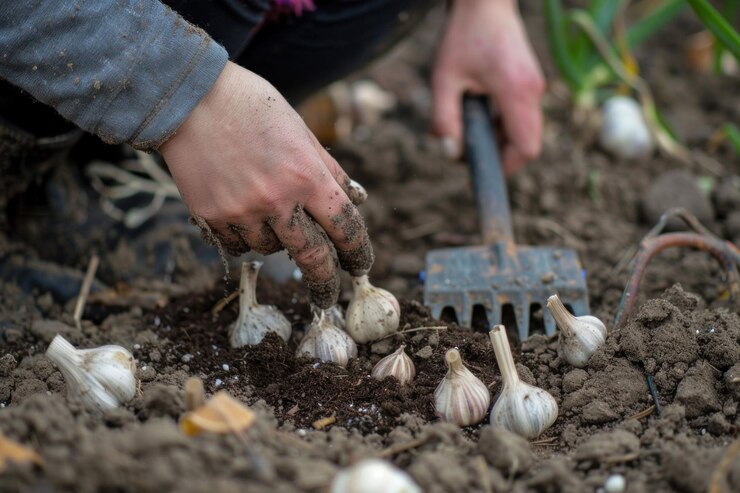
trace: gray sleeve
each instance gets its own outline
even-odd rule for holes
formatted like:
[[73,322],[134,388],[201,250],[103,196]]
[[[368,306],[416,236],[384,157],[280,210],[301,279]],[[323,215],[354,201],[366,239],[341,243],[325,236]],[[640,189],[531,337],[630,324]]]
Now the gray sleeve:
[[139,149],[154,149],[171,136],[215,82],[227,61],[227,52],[202,30],[195,27],[157,0],[0,0],[0,77],[23,89],[40,101],[53,107],[64,117],[109,143],[127,142]]

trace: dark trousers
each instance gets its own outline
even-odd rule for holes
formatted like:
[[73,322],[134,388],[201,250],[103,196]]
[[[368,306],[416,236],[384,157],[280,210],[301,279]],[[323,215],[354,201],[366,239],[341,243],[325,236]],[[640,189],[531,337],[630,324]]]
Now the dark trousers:
[[[436,0],[317,0],[315,11],[304,11],[301,16],[282,14],[278,16],[257,15],[245,6],[250,0],[164,0],[175,10],[192,23],[204,29],[217,41],[225,46],[232,60],[267,79],[290,101],[295,104],[317,90],[365,65],[388,49],[414,26]],[[0,120],[5,120],[39,137],[55,135],[71,130],[74,126],[62,118],[52,109],[38,102],[15,87],[0,79]]]

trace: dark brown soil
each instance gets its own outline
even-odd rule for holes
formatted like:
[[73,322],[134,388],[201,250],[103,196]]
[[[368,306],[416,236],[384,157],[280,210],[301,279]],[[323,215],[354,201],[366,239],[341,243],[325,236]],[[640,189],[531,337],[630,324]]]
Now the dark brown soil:
[[[658,178],[677,168],[713,186],[702,205],[708,228],[729,240],[740,242],[737,213],[740,208],[740,161],[725,148],[705,152],[712,164],[687,166],[659,156],[644,162],[618,162],[601,152],[588,136],[572,125],[561,85],[552,80],[545,103],[548,120],[543,157],[509,180],[515,233],[520,243],[574,247],[587,270],[592,312],[607,322],[610,336],[585,369],[572,369],[557,356],[557,340],[537,333],[520,344],[511,317],[507,321],[521,378],[552,393],[561,411],[554,426],[532,443],[483,424],[462,430],[437,420],[432,405],[433,392],[445,372],[443,355],[450,347],[458,347],[467,367],[497,394],[501,388],[500,376],[486,332],[432,319],[421,301],[419,274],[429,249],[478,243],[477,221],[465,167],[446,162],[435,139],[427,136],[428,94],[422,84],[441,14],[434,11],[421,31],[383,61],[364,72],[398,95],[399,105],[392,117],[331,149],[346,171],[368,189],[370,199],[361,206],[377,258],[370,279],[401,299],[401,334],[364,347],[346,369],[293,356],[310,316],[307,288],[293,281],[281,284],[262,278],[258,287],[259,301],[277,305],[293,324],[294,333],[288,344],[275,336],[252,348],[230,349],[227,329],[238,315],[235,301],[213,316],[212,308],[237,286],[231,281],[206,282],[199,270],[190,286],[209,284],[209,288],[174,297],[162,308],[88,306],[81,330],[74,327],[71,302],[61,306],[49,292],[25,293],[17,283],[0,282],[0,411],[0,432],[40,452],[44,467],[12,464],[0,476],[0,492],[11,491],[226,491],[324,491],[338,470],[362,458],[381,455],[407,471],[427,492],[598,492],[612,473],[625,476],[628,492],[705,492],[714,477],[725,491],[740,491],[740,457],[731,455],[740,427],[740,321],[737,304],[728,300],[718,264],[704,253],[681,250],[662,252],[648,268],[635,314],[619,329],[611,323],[628,276],[624,261],[651,226],[646,207],[656,197],[645,195]],[[701,150],[712,131],[725,121],[740,121],[734,94],[736,78],[691,74],[682,63],[681,42],[697,25],[687,16],[649,44],[640,63],[670,121],[691,147]],[[57,332],[81,347],[115,343],[131,349],[137,360],[143,393],[127,406],[99,417],[88,414],[75,400],[66,398],[63,377],[42,353]],[[176,426],[184,411],[183,382],[193,374],[203,379],[208,395],[224,388],[258,412],[257,423],[242,436],[184,436]],[[404,388],[390,378],[380,382],[369,377],[373,364],[403,343],[417,370],[416,381]],[[549,72],[539,3],[526,3],[528,27]],[[117,264],[104,251],[101,271],[124,280],[131,263]],[[35,258],[34,246],[1,239],[21,258]],[[646,379],[651,376],[662,409],[658,415]],[[336,421],[319,431],[315,421],[333,416]],[[534,327],[542,329],[541,308],[532,313]],[[661,193],[661,207],[672,206],[670,194]],[[344,277],[343,304],[352,291]]]

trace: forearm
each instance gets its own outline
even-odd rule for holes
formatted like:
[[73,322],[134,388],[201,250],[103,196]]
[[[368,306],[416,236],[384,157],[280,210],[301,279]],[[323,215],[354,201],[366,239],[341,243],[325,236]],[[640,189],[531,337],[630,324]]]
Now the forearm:
[[212,86],[226,63],[227,53],[203,31],[191,25],[157,0],[103,0],[72,2],[64,0],[30,2],[0,0],[0,76],[30,93],[38,100],[55,108],[61,115],[110,143],[128,142],[140,149],[154,149],[172,134]]

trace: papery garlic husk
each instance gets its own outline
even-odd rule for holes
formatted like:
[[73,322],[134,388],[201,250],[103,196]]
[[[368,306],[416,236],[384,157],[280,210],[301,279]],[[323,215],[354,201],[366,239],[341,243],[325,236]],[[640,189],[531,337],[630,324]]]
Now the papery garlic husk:
[[485,384],[471,373],[464,365],[458,349],[449,349],[445,355],[445,361],[449,370],[435,390],[435,406],[436,414],[443,420],[455,423],[459,426],[467,426],[477,424],[484,419],[491,402],[491,395]]
[[376,380],[382,380],[387,377],[391,376],[397,379],[401,385],[405,385],[411,382],[415,376],[416,372],[414,363],[411,359],[405,352],[405,346],[401,345],[398,350],[380,360],[374,367],[371,374]]
[[354,290],[353,297],[348,307],[346,315],[346,327],[347,331],[357,343],[365,343],[378,340],[397,331],[400,319],[400,306],[395,297],[388,291],[371,285],[367,275],[352,278]]
[[46,356],[55,363],[64,377],[70,395],[78,396],[87,410],[93,412],[103,412],[115,408],[132,400],[136,396],[137,387],[135,359],[129,351],[117,345],[107,345],[90,349],[77,349],[60,335],[55,335],[46,352]]
[[547,306],[554,318],[559,329],[559,341],[558,352],[561,358],[569,364],[578,368],[584,368],[592,356],[606,340],[607,332],[605,324],[596,317],[588,315],[576,317],[567,310],[557,295],[552,295],[547,302]]
[[525,438],[530,439],[536,438],[554,423],[558,415],[558,406],[554,398],[549,393],[542,389],[522,382],[519,378],[512,355],[505,329],[503,325],[495,325],[489,333],[493,345],[496,358],[503,380],[503,388],[491,411],[490,422],[492,426],[500,426]]
[[366,459],[350,467],[339,472],[332,482],[330,493],[422,493],[421,489],[408,474],[385,461],[378,459]]
[[357,347],[355,341],[343,330],[333,324],[326,310],[321,310],[318,315],[314,315],[314,320],[299,345],[296,352],[297,357],[306,356],[319,359],[324,362],[333,362],[345,368],[350,358],[357,358]]
[[648,156],[654,148],[654,140],[644,117],[641,105],[629,96],[613,96],[605,102],[602,108],[602,122],[599,137],[600,144],[604,149],[621,158],[628,159],[634,159]]
[[273,332],[286,341],[290,338],[292,327],[287,318],[274,305],[261,305],[257,303],[256,294],[256,284],[259,270],[263,263],[258,261],[243,262],[240,283],[239,308],[239,316],[230,329],[229,339],[232,347],[250,346],[259,344],[269,332]]

